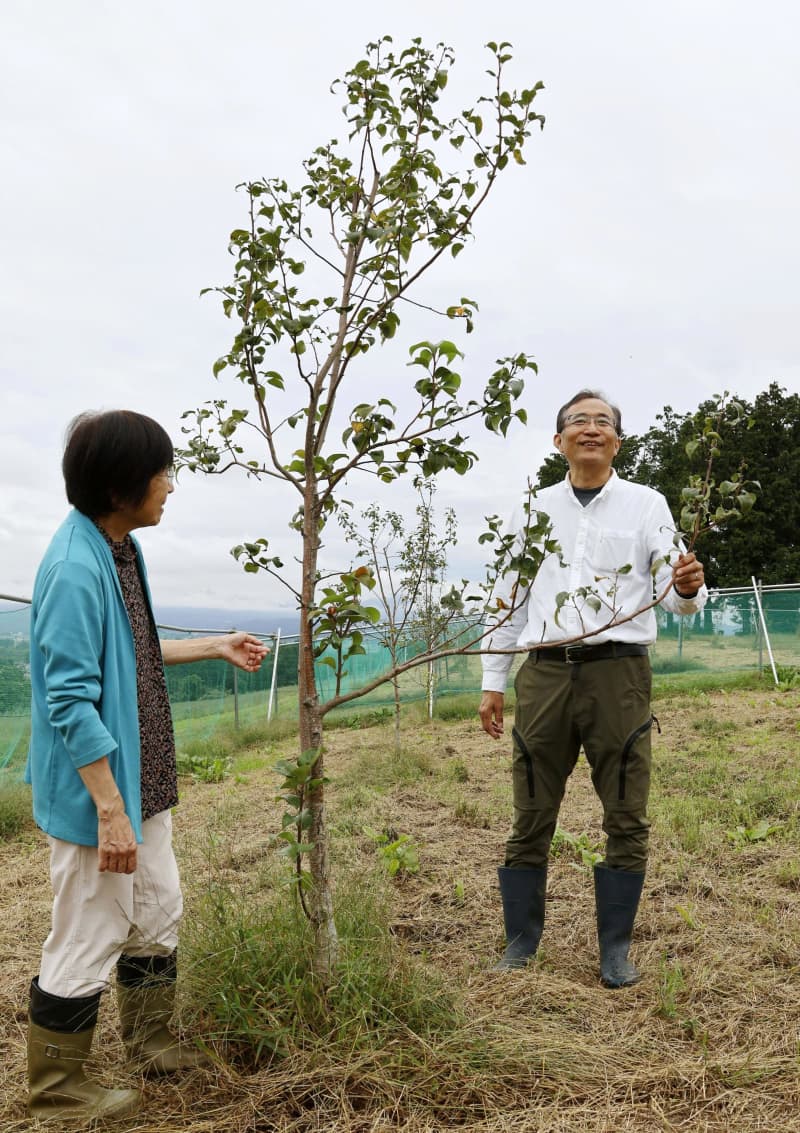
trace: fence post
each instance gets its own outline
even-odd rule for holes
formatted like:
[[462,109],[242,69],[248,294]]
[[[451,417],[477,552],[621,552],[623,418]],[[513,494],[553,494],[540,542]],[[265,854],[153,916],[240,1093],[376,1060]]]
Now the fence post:
[[275,701],[277,682],[278,659],[280,650],[281,630],[279,626],[274,639],[274,645],[273,668],[271,679],[270,693],[268,698],[267,721],[270,722],[272,718]]
[[760,584],[757,584],[755,577],[751,575],[751,580],[753,587],[763,633],[763,637],[766,644],[775,686],[779,685],[779,679],[777,673],[766,623],[761,600],[760,588]]
[[[758,654],[758,671],[760,676],[763,675],[763,632],[761,622],[756,609],[755,614]],[[755,601],[750,599],[751,611],[755,606]]]
[[[236,666],[233,666],[233,685],[234,707],[234,726],[237,731],[239,728],[239,709],[238,686],[238,670]],[[236,632],[235,628],[232,628],[229,632]]]

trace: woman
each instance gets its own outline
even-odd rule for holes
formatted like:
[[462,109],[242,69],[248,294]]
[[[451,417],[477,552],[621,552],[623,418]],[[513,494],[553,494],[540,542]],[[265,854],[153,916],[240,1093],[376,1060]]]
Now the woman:
[[123,1038],[132,1066],[152,1075],[197,1065],[197,1051],[176,1041],[167,1028],[175,1000],[177,930],[182,911],[180,884],[171,842],[171,809],[177,802],[175,747],[163,665],[220,657],[247,671],[257,671],[267,649],[249,634],[158,642],[142,553],[130,532],[159,523],[173,484],[173,447],[165,431],[154,420],[129,410],[80,415],[70,426],[62,465],[68,499],[74,508],[54,536],[37,573],[31,610],[32,727],[26,779],[32,784],[34,818],[50,842],[53,913],[39,972],[31,983],[28,1049],[29,1113],[39,1117],[118,1117],[139,1107],[139,1090],[102,1088],[84,1075],[102,993],[115,966]]

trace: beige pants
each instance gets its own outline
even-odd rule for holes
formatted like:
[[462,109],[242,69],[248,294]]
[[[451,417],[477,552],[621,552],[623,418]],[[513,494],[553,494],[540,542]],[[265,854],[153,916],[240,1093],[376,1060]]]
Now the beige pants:
[[138,846],[136,870],[132,875],[98,871],[98,848],[79,845],[48,837],[51,849],[50,872],[54,898],[51,930],[44,945],[38,983],[45,992],[65,998],[88,996],[106,988],[111,971],[122,953],[135,956],[170,955],[177,946],[178,926],[182,913],[182,898],[177,865],[172,848],[172,812],[165,811],[142,823],[143,842]]

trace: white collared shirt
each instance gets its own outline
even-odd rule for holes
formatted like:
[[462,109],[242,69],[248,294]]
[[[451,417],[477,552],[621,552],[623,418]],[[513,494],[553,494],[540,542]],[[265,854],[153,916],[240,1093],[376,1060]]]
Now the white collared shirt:
[[[591,632],[586,644],[613,641],[651,645],[656,639],[656,615],[653,608],[624,623],[619,621],[654,601],[653,566],[661,561],[655,572],[655,595],[662,594],[671,580],[672,568],[682,548],[673,543],[676,528],[664,495],[651,488],[620,479],[612,469],[612,475],[599,493],[584,507],[575,496],[568,475],[562,483],[541,489],[531,501],[530,510],[545,512],[550,518],[562,555],[548,554],[528,592],[516,596],[517,608],[485,641],[485,648],[533,648],[542,643],[568,640]],[[482,654],[483,690],[504,692],[514,654]],[[663,608],[677,615],[689,615],[702,609],[709,593],[704,585],[694,598],[681,598],[672,587],[662,602]],[[581,588],[590,588],[603,603],[597,611],[583,598],[563,604],[556,623],[557,596],[564,592],[574,593]],[[510,609],[515,576],[510,574],[497,582],[492,595]],[[522,501],[514,512],[506,531],[517,532],[517,548],[521,545],[527,520]],[[618,573],[629,564],[628,573]]]

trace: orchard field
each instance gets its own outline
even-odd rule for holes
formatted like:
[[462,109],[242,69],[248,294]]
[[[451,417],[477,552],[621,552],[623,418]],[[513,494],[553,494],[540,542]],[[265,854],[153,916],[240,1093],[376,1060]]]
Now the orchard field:
[[[663,731],[655,739],[652,854],[632,951],[644,979],[633,989],[611,992],[599,986],[590,865],[601,844],[599,816],[583,758],[571,782],[552,851],[545,933],[536,963],[523,972],[493,973],[489,968],[502,949],[502,920],[496,874],[509,824],[509,742],[493,744],[453,701],[449,721],[405,714],[400,754],[394,754],[391,725],[338,727],[327,734],[329,801],[343,961],[339,983],[324,995],[307,974],[309,943],[273,839],[280,826],[275,761],[295,751],[287,723],[269,733],[244,729],[227,754],[221,741],[183,782],[175,829],[187,898],[182,941],[181,1023],[212,1055],[211,1067],[176,1081],[145,1082],[143,1111],[117,1127],[135,1133],[292,1133],[474,1130],[484,1133],[608,1133],[800,1131],[800,687],[788,679],[778,690],[747,675],[719,687],[706,675],[681,690],[663,681],[653,706]],[[0,843],[2,1128],[9,1133],[25,1130],[24,1038],[27,988],[48,921],[47,850],[41,834],[25,823]],[[112,990],[103,1004],[94,1070],[103,1081],[133,1081],[123,1070]]]

